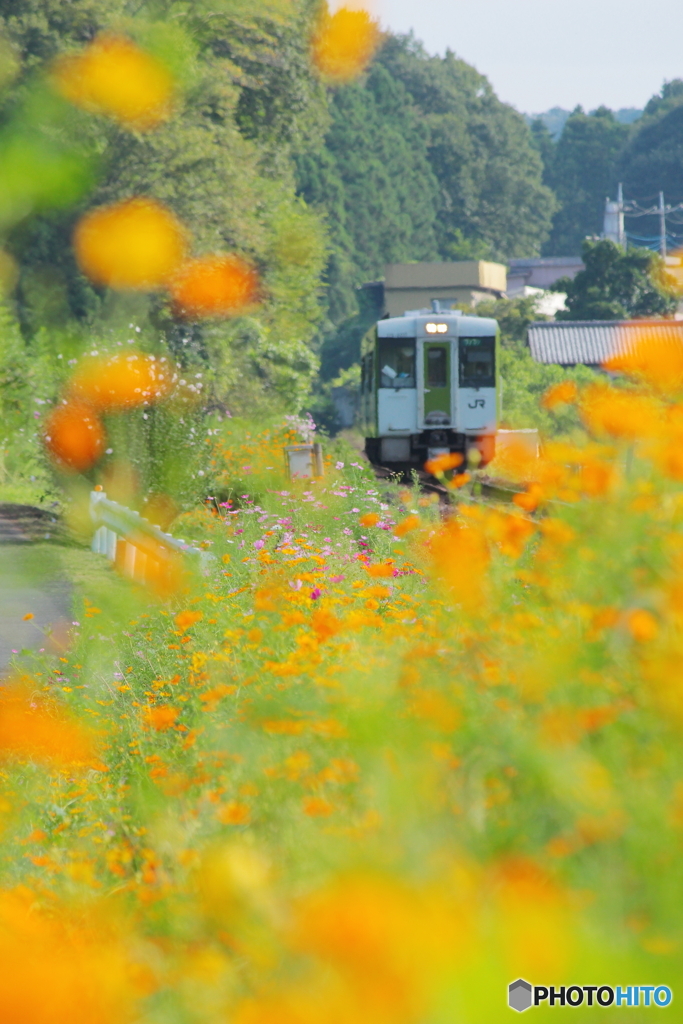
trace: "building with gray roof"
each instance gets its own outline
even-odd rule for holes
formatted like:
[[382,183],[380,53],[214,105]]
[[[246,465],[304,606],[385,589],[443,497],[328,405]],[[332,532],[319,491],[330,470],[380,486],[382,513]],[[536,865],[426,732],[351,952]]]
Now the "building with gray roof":
[[573,321],[533,322],[528,329],[528,341],[531,354],[535,362],[568,366],[583,364],[597,369],[610,357],[626,353],[635,345],[646,328],[649,337],[655,336],[666,341],[675,341],[683,345],[683,322],[674,320],[632,321]]

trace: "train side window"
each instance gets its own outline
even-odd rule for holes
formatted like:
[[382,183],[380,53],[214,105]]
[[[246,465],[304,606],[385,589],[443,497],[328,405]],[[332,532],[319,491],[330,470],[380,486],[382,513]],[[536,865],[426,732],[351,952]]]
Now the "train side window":
[[459,387],[495,387],[495,337],[484,337],[470,338],[460,337],[459,342]]
[[381,376],[380,387],[385,388],[415,388],[415,342],[410,340],[388,339],[382,339],[379,343],[379,367]]

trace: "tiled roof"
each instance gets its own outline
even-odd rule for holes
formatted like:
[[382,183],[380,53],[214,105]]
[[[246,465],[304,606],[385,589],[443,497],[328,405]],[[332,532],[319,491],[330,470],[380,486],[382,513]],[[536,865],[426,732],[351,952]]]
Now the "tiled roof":
[[530,324],[528,331],[529,346],[533,359],[539,363],[569,365],[579,364],[600,365],[611,356],[627,352],[634,344],[645,327],[649,336],[655,335],[663,340],[683,342],[683,322],[668,320],[642,321],[582,321],[536,322]]

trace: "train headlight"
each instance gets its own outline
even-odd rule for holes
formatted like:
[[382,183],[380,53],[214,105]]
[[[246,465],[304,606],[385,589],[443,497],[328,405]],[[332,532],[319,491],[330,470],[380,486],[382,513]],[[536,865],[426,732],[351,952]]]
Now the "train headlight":
[[448,329],[448,325],[444,323],[426,323],[425,328],[426,332],[430,334],[441,334],[446,333]]

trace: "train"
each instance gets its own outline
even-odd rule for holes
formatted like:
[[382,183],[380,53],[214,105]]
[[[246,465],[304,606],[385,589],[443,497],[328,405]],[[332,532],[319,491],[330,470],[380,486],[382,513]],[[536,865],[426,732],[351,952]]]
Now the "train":
[[495,440],[500,414],[499,349],[499,325],[495,319],[465,314],[456,309],[441,310],[437,301],[431,310],[411,310],[398,317],[382,318],[368,331],[361,343],[361,390],[359,408],[360,427],[365,435],[365,451],[370,462],[399,470],[420,469],[428,460],[447,453],[459,453],[471,459],[473,448],[479,453],[476,458],[479,465],[485,465],[495,455]]

